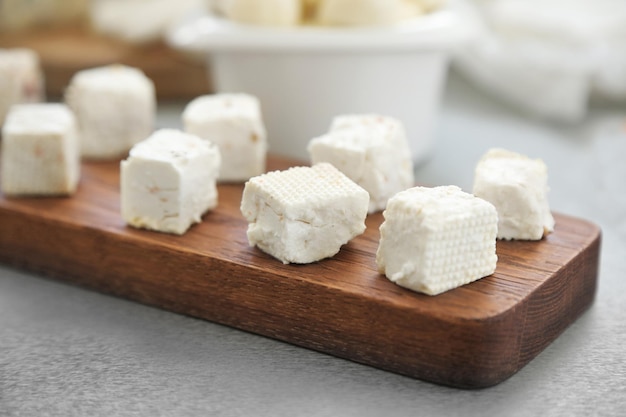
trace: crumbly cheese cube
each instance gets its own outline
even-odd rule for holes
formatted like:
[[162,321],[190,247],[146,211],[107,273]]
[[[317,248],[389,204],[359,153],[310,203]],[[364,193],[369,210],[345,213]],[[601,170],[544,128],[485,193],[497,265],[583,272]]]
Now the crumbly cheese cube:
[[223,182],[243,182],[254,176],[257,176],[265,172],[267,148],[267,139],[266,130],[262,120],[260,105],[256,97],[245,94],[224,94],[218,94],[201,96],[191,101],[184,110],[182,117],[185,131],[211,141],[219,147],[222,157],[222,165],[218,179]]
[[91,159],[113,159],[125,156],[131,147],[152,133],[155,117],[156,101],[154,83],[138,69],[120,65],[119,64],[78,71],[71,80],[65,96],[66,101],[76,115],[78,122],[82,156]]
[[387,25],[395,23],[418,16],[422,13],[422,9],[418,3],[413,0],[320,0],[318,12],[318,22],[324,25],[349,26],[354,26]]
[[44,82],[42,72],[38,55],[33,50],[22,48],[16,48],[14,49],[0,49],[0,126],[2,125],[11,106],[15,104],[32,103],[43,101],[45,95],[44,88]]
[[220,156],[218,148],[210,143],[195,136],[171,129],[163,129],[154,133],[147,139],[137,144],[131,149],[129,157],[121,163],[121,210],[123,219],[131,226],[180,235],[185,233],[192,224],[200,222],[203,214],[217,205],[218,199],[216,179],[220,163]]
[[269,26],[294,26],[299,24],[302,16],[302,7],[301,0],[219,0],[218,5],[218,9],[229,19],[242,23]]
[[550,211],[547,195],[548,191],[547,168],[544,162],[538,159],[532,159],[520,154],[501,149],[492,149],[484,155],[476,166],[473,190],[475,195],[492,203],[498,211],[498,239],[538,240],[554,230],[555,221]]
[[308,148],[312,163],[329,162],[366,190],[370,196],[369,213],[385,209],[388,199],[397,193],[414,185],[413,163],[404,128],[401,122],[393,118],[376,115],[347,115],[334,118],[329,134],[310,140]]
[[80,170],[80,156],[75,117],[69,109],[63,104],[38,103],[40,104],[20,104],[12,106],[2,130],[2,189],[6,195],[68,195],[75,192],[79,180]]
[[435,295],[474,281],[491,274],[495,271],[497,259],[496,250],[497,214],[495,207],[487,201],[477,198],[455,186],[442,186],[433,188],[416,187],[400,192],[390,200],[384,214],[385,219],[380,228],[381,237],[376,257],[379,272],[400,286],[429,295]]
[[241,206],[241,212],[249,223],[247,234],[250,245],[256,246],[284,263],[310,263],[333,256],[338,253],[342,245],[364,232],[369,197],[368,193],[327,162],[309,167],[296,167],[283,171],[276,171],[252,178],[245,185]]

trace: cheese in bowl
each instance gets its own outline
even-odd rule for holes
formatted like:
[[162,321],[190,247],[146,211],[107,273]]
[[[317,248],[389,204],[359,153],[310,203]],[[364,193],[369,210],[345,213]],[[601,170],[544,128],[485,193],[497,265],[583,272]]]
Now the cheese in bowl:
[[[338,114],[362,114],[375,112],[394,116],[404,124],[413,162],[426,161],[432,150],[441,94],[446,75],[451,50],[466,41],[473,34],[473,28],[453,6],[443,5],[411,17],[399,13],[403,18],[394,23],[375,22],[371,24],[330,24],[332,14],[340,14],[340,4],[323,6],[324,0],[291,3],[287,0],[250,0],[245,3],[254,10],[247,10],[243,0],[224,0],[220,6],[221,13],[193,15],[169,32],[166,41],[175,48],[205,59],[211,83],[217,92],[244,92],[258,97],[262,103],[270,151],[276,154],[303,159],[307,159],[306,146],[309,139],[328,129],[328,121]],[[389,0],[344,2],[359,3],[346,18],[363,13],[375,19],[383,15],[372,11],[378,8],[395,16],[393,4],[413,3],[412,0]],[[232,1],[238,1],[246,17],[236,18],[228,10],[235,5]],[[273,8],[289,8],[284,17],[277,12],[264,14]],[[321,9],[326,11],[328,24],[319,24]],[[250,16],[255,16],[255,10],[262,15],[256,23]],[[295,13],[291,11],[294,4],[301,10]],[[272,18],[281,21],[271,23]]]
[[389,25],[419,16],[432,11],[444,5],[444,0],[262,0],[216,0],[214,4],[214,11],[235,22],[265,26],[286,26],[309,25],[345,26],[358,26]]

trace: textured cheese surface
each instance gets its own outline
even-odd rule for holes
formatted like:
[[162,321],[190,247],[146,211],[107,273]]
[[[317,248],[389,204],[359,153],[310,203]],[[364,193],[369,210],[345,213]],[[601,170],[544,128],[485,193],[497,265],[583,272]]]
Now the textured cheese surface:
[[76,190],[80,173],[80,158],[75,116],[64,104],[45,104],[28,104],[14,105],[11,109],[2,130],[2,189],[5,194],[20,195],[70,195]]
[[538,159],[531,159],[523,155],[500,149],[492,149],[486,153],[477,165],[474,178],[473,193],[477,196],[491,202],[497,209],[499,218],[498,231],[498,239],[539,240],[545,235],[554,230],[554,219],[550,211],[547,195],[548,191],[547,168],[544,162]]
[[267,136],[261,113],[260,104],[256,97],[245,94],[224,94],[218,94],[201,96],[191,101],[186,107],[182,115],[185,131],[209,140],[220,148],[222,159],[222,165],[218,180],[224,182],[243,182],[254,176],[258,176],[265,172],[267,148]]
[[1,126],[10,108],[13,104],[27,103],[33,103],[43,101],[45,95],[44,88],[44,83],[38,55],[33,50],[22,48],[15,48],[13,49],[0,49],[0,126]]
[[318,14],[318,21],[324,25],[351,26],[387,25],[418,16],[423,12],[422,8],[418,2],[414,0],[320,0]]
[[268,26],[293,26],[299,24],[303,13],[302,8],[301,0],[219,0],[218,5],[219,10],[228,18],[235,21],[243,23]]
[[296,167],[283,171],[276,171],[252,178],[245,185],[241,206],[241,212],[249,223],[247,234],[250,245],[255,246],[285,263],[309,263],[333,256],[340,251],[341,246],[364,231],[369,197],[368,193],[327,162],[309,167]]
[[367,191],[370,195],[369,213],[385,209],[388,199],[397,193],[414,185],[413,163],[403,124],[394,118],[371,114],[366,115],[349,115],[339,116],[334,119],[328,134],[312,139],[309,144],[308,150],[312,163],[327,162],[332,164]]
[[171,129],[161,129],[132,148],[128,158],[121,163],[121,209],[123,219],[131,226],[175,234],[184,234],[192,224],[200,222],[203,214],[217,205],[218,199],[216,179],[220,163],[219,150],[209,142],[192,135]]
[[92,159],[111,159],[126,155],[133,145],[147,138],[152,132],[155,118],[156,102],[154,83],[138,69],[120,65],[112,65],[80,71],[74,75],[66,92],[65,99],[76,115],[79,126],[81,141],[81,152],[84,157]]
[[429,295],[435,295],[474,281],[491,274],[495,271],[497,259],[496,250],[497,212],[493,205],[468,193],[455,186],[443,186],[434,188],[416,187],[400,192],[390,200],[384,215],[385,219],[380,228],[381,237],[376,257],[379,272],[400,286]]

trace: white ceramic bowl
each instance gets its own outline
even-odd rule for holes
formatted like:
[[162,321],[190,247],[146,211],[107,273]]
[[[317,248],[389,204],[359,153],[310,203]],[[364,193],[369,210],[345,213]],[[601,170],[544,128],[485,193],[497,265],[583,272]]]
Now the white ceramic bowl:
[[453,10],[446,8],[393,26],[370,28],[333,28],[321,27],[273,28],[239,24],[212,16],[200,16],[189,20],[168,34],[169,43],[180,50],[207,55],[213,85],[217,92],[244,92],[260,97],[271,153],[308,160],[306,147],[309,140],[326,132],[334,116],[355,113],[376,113],[399,118],[406,126],[414,161],[421,162],[431,151],[441,92],[448,64],[449,49],[467,37],[470,31]]

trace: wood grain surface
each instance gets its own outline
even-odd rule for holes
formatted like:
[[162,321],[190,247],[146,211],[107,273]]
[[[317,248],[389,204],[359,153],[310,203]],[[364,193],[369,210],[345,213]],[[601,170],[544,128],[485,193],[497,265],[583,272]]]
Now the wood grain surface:
[[[247,244],[246,223],[239,211],[242,185],[219,185],[220,205],[181,237],[126,227],[119,214],[119,162],[83,163],[80,189],[72,198],[8,198],[0,193],[0,262],[99,291],[238,328],[390,371],[441,384],[464,388],[476,388],[494,385],[513,375],[547,346],[592,303],[596,290],[601,237],[600,229],[587,221],[556,213],[556,231],[539,242],[497,242],[498,265],[494,275],[434,297],[418,294],[397,286],[376,272],[375,256],[382,214],[368,216],[366,232],[346,245],[334,258],[307,265],[285,265]],[[292,162],[270,157],[269,168],[282,170]]]
[[204,62],[182,54],[169,47],[163,42],[154,42],[143,45],[135,45],[101,35],[81,26],[69,26],[58,28],[44,28],[25,32],[0,34],[0,48],[13,48],[20,47],[32,49],[38,53],[44,74],[47,95],[51,97],[62,96],[72,77],[76,72],[88,68],[114,64],[123,64],[141,69],[154,82],[158,99],[189,99],[212,91],[208,70]]

